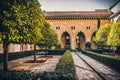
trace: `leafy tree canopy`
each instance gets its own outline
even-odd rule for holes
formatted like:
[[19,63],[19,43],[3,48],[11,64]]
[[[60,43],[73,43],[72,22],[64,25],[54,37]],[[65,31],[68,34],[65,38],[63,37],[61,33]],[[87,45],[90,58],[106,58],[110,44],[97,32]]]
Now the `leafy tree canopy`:
[[120,46],[120,22],[117,22],[113,24],[111,28],[110,32],[108,36],[107,44],[110,46],[117,46],[115,47]]
[[4,71],[7,71],[8,54],[8,45],[11,43],[18,43],[16,44],[20,43],[27,44],[27,43],[36,44],[38,40],[40,40],[42,36],[41,31],[40,33],[41,27],[42,26],[43,26],[45,19],[42,12],[40,8],[40,6],[37,0],[0,0],[0,43],[3,43],[4,55],[4,63],[3,65]]
[[[0,28],[1,26],[0,34],[1,34],[0,38],[0,42],[4,43],[2,42],[6,41],[8,43],[34,43],[37,39],[35,38],[40,38],[42,36],[40,32],[41,25],[42,27],[44,22],[44,17],[42,12],[39,7],[41,6],[39,5],[37,0],[4,0],[6,1],[1,1],[2,5],[0,6],[4,6],[5,6],[5,7],[6,8],[2,7],[2,9],[0,11],[1,15],[0,19],[1,23],[0,26],[1,24]],[[5,5],[8,5],[6,6]]]
[[107,37],[110,31],[111,25],[113,24],[105,24],[107,25],[102,25],[97,32],[95,37],[92,39],[99,45],[106,45]]
[[43,36],[43,39],[39,41],[39,45],[42,46],[51,46],[57,44],[58,42],[57,34],[50,28],[50,24],[46,22],[45,21],[44,27],[43,27],[41,32]]

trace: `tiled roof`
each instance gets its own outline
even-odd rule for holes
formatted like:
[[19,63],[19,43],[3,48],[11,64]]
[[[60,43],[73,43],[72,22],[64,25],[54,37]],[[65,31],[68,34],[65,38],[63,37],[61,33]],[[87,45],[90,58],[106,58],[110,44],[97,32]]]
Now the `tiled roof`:
[[113,13],[111,11],[107,10],[98,10],[94,11],[67,11],[53,12],[45,12],[45,16],[48,17],[57,17],[64,16],[62,17],[67,16],[109,16]]

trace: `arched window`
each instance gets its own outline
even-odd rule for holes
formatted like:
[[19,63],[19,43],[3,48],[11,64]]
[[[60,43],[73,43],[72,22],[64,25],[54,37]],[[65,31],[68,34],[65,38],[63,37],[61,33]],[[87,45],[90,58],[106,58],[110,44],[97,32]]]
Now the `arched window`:
[[59,30],[60,28],[60,26],[56,26],[56,30]]
[[89,30],[90,28],[90,26],[86,26],[86,29]]
[[75,26],[71,26],[71,29],[74,30],[75,30]]

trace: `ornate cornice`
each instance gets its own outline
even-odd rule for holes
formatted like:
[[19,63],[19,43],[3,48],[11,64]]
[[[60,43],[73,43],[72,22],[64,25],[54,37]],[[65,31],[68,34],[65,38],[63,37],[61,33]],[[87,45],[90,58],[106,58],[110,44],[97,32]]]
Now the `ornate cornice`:
[[63,11],[64,12],[60,11],[62,12],[46,12],[44,13],[46,17],[46,20],[75,20],[73,19],[77,20],[82,19],[82,20],[93,19],[99,19],[97,18],[105,19],[109,19],[110,15],[112,14],[112,12],[107,10],[97,10],[95,11],[71,11],[67,12]]
[[50,16],[45,18],[47,19],[45,20],[92,20],[100,18],[101,19],[109,20],[109,17],[99,17],[95,16],[97,17],[91,17],[93,16],[90,17],[86,17],[88,16],[84,17],[80,17],[79,15],[78,17],[70,16],[72,17],[68,16],[70,17],[66,16],[62,17],[64,16]]

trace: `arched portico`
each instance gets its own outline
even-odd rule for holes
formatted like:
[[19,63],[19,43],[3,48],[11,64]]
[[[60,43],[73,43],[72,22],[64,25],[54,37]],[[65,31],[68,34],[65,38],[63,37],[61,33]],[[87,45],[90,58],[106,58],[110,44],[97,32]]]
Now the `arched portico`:
[[83,32],[78,32],[78,33],[76,37],[76,48],[79,49],[84,49],[85,47],[85,36]]
[[76,12],[78,11],[74,12],[46,12],[46,21],[51,24],[51,29],[52,29],[56,32],[58,36],[59,42],[61,44],[61,48],[69,48],[75,50],[77,48],[84,49],[85,47],[85,43],[90,42],[91,42],[92,46],[93,49],[94,45],[92,42],[92,35],[96,30],[97,32],[98,26],[97,28],[98,22],[98,15],[101,19],[100,20],[101,25],[103,25],[110,22],[110,20],[108,16],[111,15],[111,11],[110,13],[107,9],[107,11],[97,11]]
[[63,32],[63,33],[61,37],[61,48],[70,48],[70,36],[68,32]]

